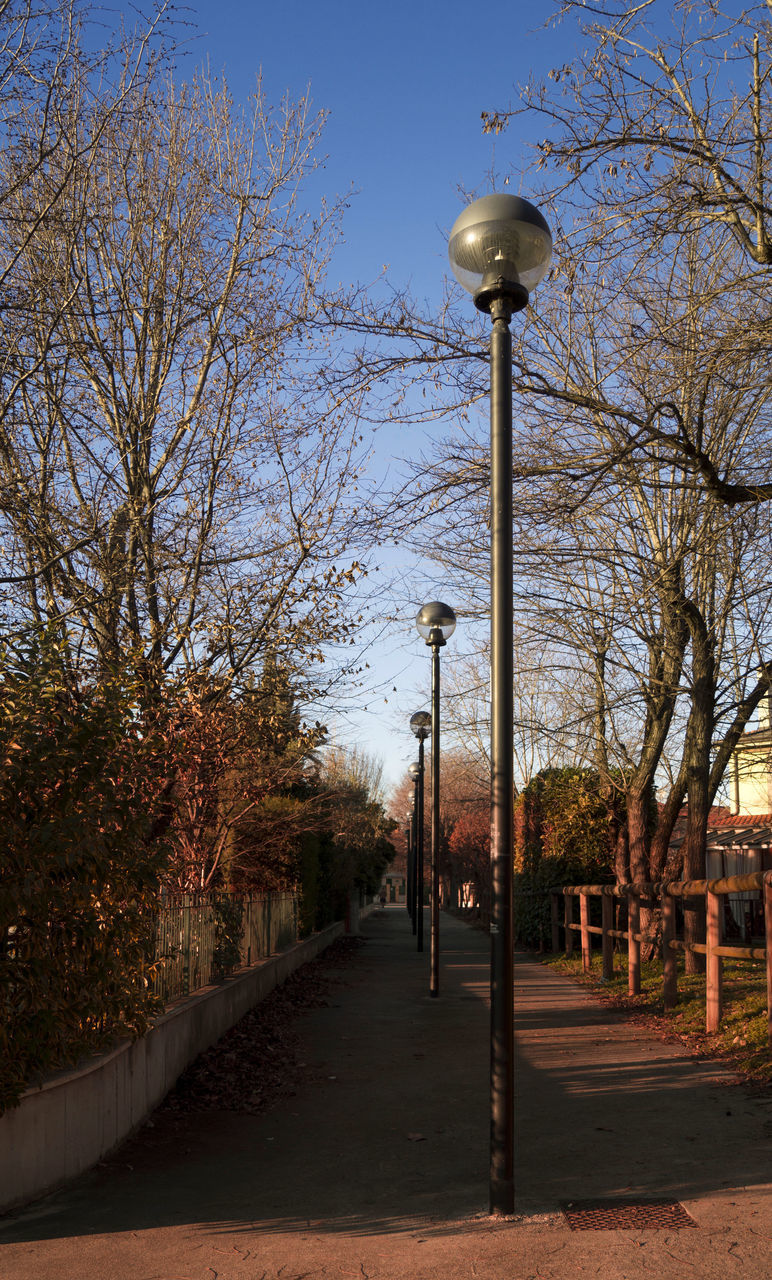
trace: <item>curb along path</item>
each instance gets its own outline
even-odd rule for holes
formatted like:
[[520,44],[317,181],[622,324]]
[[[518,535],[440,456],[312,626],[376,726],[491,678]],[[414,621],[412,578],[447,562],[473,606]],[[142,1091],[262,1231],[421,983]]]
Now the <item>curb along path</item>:
[[[428,997],[428,956],[417,954],[404,907],[375,912],[362,926],[366,943],[345,970],[331,971],[328,1003],[297,1017],[305,1073],[293,1093],[262,1114],[224,1112],[160,1115],[105,1166],[0,1225],[0,1274],[4,1280],[286,1280],[351,1275],[390,1280],[469,1277],[562,1279],[587,1274],[610,1280],[635,1277],[766,1280],[772,1270],[772,1094],[745,1091],[717,1064],[692,1060],[681,1045],[666,1044],[592,999],[585,989],[521,956],[516,967],[517,1098],[516,1217],[502,1220],[488,1218],[488,940],[484,934],[442,915],[440,999]],[[569,1202],[656,1198],[681,1204],[696,1227],[571,1231],[562,1209]]]

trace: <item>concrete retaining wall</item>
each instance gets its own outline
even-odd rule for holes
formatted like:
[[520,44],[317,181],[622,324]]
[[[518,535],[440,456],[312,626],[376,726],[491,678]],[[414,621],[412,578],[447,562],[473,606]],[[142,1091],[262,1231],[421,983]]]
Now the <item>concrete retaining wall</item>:
[[341,922],[234,976],[173,1004],[141,1040],[124,1042],[115,1049],[77,1069],[61,1073],[24,1094],[19,1105],[0,1116],[0,1212],[44,1194],[93,1165],[134,1131],[164,1098],[186,1066],[299,967],[314,958],[345,930]]

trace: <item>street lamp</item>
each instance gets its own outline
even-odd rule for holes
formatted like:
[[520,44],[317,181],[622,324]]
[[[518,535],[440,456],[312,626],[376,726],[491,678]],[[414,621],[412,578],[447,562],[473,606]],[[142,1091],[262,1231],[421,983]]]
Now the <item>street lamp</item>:
[[455,629],[456,617],[451,607],[436,600],[421,607],[416,618],[416,628],[432,651],[432,702],[431,723],[432,741],[431,764],[432,800],[431,890],[430,996],[437,997],[439,993],[439,851],[440,829],[440,673],[439,652]]
[[[411,866],[411,883],[412,889],[411,904],[412,933],[417,937],[417,950],[421,951],[423,947],[423,929],[422,898],[419,894],[419,873],[422,881],[423,873],[423,857],[422,838],[419,846],[419,776],[422,776],[422,765],[414,761],[409,767],[408,771],[414,782],[414,790],[412,812],[412,842],[413,856]],[[419,921],[419,906],[422,908]]]
[[[408,770],[412,779],[412,805],[411,822],[412,844],[411,883],[412,889],[410,915],[412,926],[412,933],[416,939],[416,951],[424,951],[424,898],[421,891],[424,886],[424,844],[421,837],[420,854],[419,859],[419,775],[421,771],[420,765],[415,759]],[[419,875],[421,887],[419,891]]]
[[416,814],[414,872],[415,876],[414,903],[414,933],[417,933],[417,951],[423,951],[424,827],[424,742],[431,732],[431,713],[424,711],[418,711],[411,716],[410,725],[412,731],[419,741],[419,755],[417,764],[411,765],[411,772],[415,769],[416,787]]
[[514,790],[513,733],[513,603],[512,419],[511,316],[527,306],[529,293],[545,275],[551,259],[552,241],[548,225],[537,208],[517,196],[507,194],[486,196],[468,206],[458,217],[449,236],[449,257],[455,277],[473,296],[476,307],[491,316],[490,363],[491,479],[491,926],[491,1130],[490,1207],[493,1214],[514,1213],[514,1061],[513,812]]
[[406,818],[405,834],[406,842],[406,909],[412,921],[413,917],[412,892],[413,882],[413,861],[415,854],[412,836],[412,823],[413,817],[412,810],[407,813]]

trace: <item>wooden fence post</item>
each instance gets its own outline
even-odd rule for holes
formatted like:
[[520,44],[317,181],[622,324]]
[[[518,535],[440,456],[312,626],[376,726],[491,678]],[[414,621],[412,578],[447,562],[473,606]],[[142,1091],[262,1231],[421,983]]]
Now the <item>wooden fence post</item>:
[[613,939],[610,932],[613,928],[614,914],[614,903],[611,895],[604,892],[601,899],[602,909],[602,976],[604,981],[609,981],[613,978],[614,968]]
[[566,893],[564,896],[565,906],[564,912],[565,924],[565,951],[566,957],[570,958],[573,954],[573,944],[574,942],[573,931],[571,927],[573,914],[572,898],[571,894]]
[[591,972],[592,964],[592,943],[589,931],[589,896],[583,892],[579,897],[580,905],[581,938],[582,960],[582,968],[585,973]]
[[551,900],[551,950],[554,955],[560,950],[559,925],[559,895],[553,891],[550,896]]
[[640,898],[633,888],[628,894],[628,995],[640,995]]
[[663,918],[663,936],[662,940],[663,960],[663,985],[664,1007],[667,1010],[674,1008],[678,1001],[677,988],[677,961],[676,950],[670,945],[675,939],[676,904],[675,900],[667,891],[667,886],[663,885],[661,891]]
[[706,986],[706,1031],[711,1032],[717,1031],[720,1024],[722,1008],[722,957],[715,954],[715,950],[720,944],[720,926],[721,898],[708,887],[706,891],[707,926]]

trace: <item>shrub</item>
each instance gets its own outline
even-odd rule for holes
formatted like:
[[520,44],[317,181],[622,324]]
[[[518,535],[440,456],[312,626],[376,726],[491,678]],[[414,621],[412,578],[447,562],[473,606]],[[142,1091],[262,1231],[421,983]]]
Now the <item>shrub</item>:
[[244,933],[244,908],[242,898],[220,894],[214,896],[211,903],[215,924],[215,944],[212,957],[212,976],[216,979],[224,977],[241,963],[241,950],[240,946]]
[[151,838],[158,797],[163,792],[162,753],[142,730],[137,699],[118,679],[95,682],[85,689],[76,687],[56,642],[47,637],[19,656],[0,658],[0,800],[3,816],[0,903],[0,1110],[16,1103],[27,1085],[104,1047],[123,1034],[142,1035],[157,1004],[147,985],[154,961],[155,907],[164,856],[163,846]]
[[515,871],[515,936],[524,945],[537,946],[550,937],[549,889],[571,883],[608,882],[613,878],[613,855],[611,831],[620,818],[622,802],[617,793],[604,794],[598,775],[591,770],[567,768],[543,770],[518,797],[516,804]]

